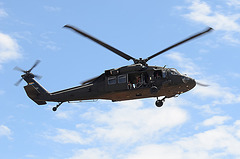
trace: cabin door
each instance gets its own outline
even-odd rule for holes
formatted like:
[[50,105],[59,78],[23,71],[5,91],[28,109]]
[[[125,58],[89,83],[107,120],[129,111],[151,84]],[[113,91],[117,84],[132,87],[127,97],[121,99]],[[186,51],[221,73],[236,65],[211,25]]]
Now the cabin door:
[[119,91],[123,90],[123,91],[128,89],[128,75],[126,74],[121,74],[123,75],[112,76],[108,76],[106,79],[106,83],[105,81],[106,86],[106,90],[111,92],[114,91]]

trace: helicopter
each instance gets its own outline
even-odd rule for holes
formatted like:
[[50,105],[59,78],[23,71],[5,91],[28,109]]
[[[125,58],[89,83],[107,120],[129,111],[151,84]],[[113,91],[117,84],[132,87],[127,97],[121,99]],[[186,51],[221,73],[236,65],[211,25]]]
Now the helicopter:
[[[144,59],[142,58],[137,59],[109,45],[71,25],[65,25],[64,27],[72,30],[104,47],[123,58],[127,60],[132,60],[134,64],[117,68],[106,70],[101,75],[82,82],[80,86],[78,86],[50,93],[34,79],[41,79],[41,76],[31,73],[32,71],[40,62],[38,59],[29,70],[24,70],[18,67],[13,68],[24,73],[19,81],[14,85],[18,86],[23,79],[28,83],[24,88],[28,97],[39,105],[44,105],[48,102],[57,102],[58,104],[52,108],[53,112],[57,110],[59,106],[65,102],[82,101],[103,99],[104,100],[111,100],[112,102],[129,100],[147,98],[153,97],[157,98],[155,105],[159,107],[163,106],[164,101],[168,98],[177,97],[181,94],[193,89],[197,84],[201,86],[209,86],[197,82],[192,78],[180,73],[174,68],[169,68],[157,66],[149,66],[146,62],[171,49],[191,40],[209,32],[213,30],[210,26],[202,31],[191,36],[152,55]],[[158,97],[164,97],[161,99]]]

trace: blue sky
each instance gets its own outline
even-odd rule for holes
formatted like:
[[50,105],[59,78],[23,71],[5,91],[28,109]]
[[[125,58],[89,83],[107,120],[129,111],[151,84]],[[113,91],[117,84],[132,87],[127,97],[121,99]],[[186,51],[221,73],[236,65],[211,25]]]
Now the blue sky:
[[[140,0],[104,1],[60,1],[0,0],[0,7],[0,97],[1,101],[0,122],[0,158],[39,159],[45,158],[50,159],[60,158],[71,159],[144,159],[148,158],[155,159],[164,158],[179,159],[198,158],[202,159],[211,158],[240,158],[240,121],[239,117],[240,89],[239,55],[240,33],[240,0],[234,0],[216,1],[204,0],[161,1],[155,0],[144,1]],[[18,87],[13,86],[15,82],[20,79],[20,73],[12,70],[16,65],[24,69],[29,69],[38,58],[41,62],[32,72],[44,76],[39,82],[50,92],[78,85],[80,82],[100,74],[107,69],[133,64],[67,29],[61,28],[66,24],[71,24],[87,32],[136,58],[145,58],[209,26],[215,29],[215,31],[171,50],[166,53],[151,60],[148,64],[162,66],[173,67],[203,83],[210,84],[207,88],[198,86],[177,98],[167,99],[162,108],[155,107],[154,98],[113,103],[109,101],[100,100],[96,102],[72,103],[64,103],[57,112],[52,112],[53,102],[45,106],[38,106],[26,96],[23,87],[26,83],[22,82]]]

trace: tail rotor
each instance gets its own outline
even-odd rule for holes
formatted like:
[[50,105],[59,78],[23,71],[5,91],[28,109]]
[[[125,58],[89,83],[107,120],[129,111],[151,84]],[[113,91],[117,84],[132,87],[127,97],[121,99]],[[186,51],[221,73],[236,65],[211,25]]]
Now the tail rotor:
[[16,85],[14,86],[17,86],[21,83],[23,79],[28,77],[29,78],[36,78],[40,80],[42,77],[42,76],[37,75],[30,72],[40,63],[40,60],[37,60],[32,67],[28,70],[24,70],[16,66],[14,69],[14,70],[19,71],[24,73],[25,74],[21,75],[22,78],[14,84]]

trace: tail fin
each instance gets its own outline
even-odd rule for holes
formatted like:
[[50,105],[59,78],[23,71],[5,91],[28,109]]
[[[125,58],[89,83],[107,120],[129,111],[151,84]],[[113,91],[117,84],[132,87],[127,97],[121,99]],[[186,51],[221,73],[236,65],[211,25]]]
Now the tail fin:
[[31,83],[28,83],[28,85],[24,86],[24,88],[29,98],[33,100],[33,101],[39,105],[43,105],[47,104],[46,101],[48,96],[50,95],[48,91],[37,82],[36,82],[33,78]]
[[33,101],[39,105],[42,105],[47,104],[46,102],[50,95],[45,88],[44,88],[33,78],[37,78],[39,79],[42,77],[37,75],[36,75],[30,72],[40,63],[40,60],[37,60],[32,67],[28,70],[26,70],[26,71],[18,67],[13,68],[16,70],[24,73],[25,74],[21,75],[22,79],[21,79],[15,84],[16,86],[23,80],[25,80],[26,81],[28,85],[26,86],[24,86],[24,88],[29,98],[33,100]]

